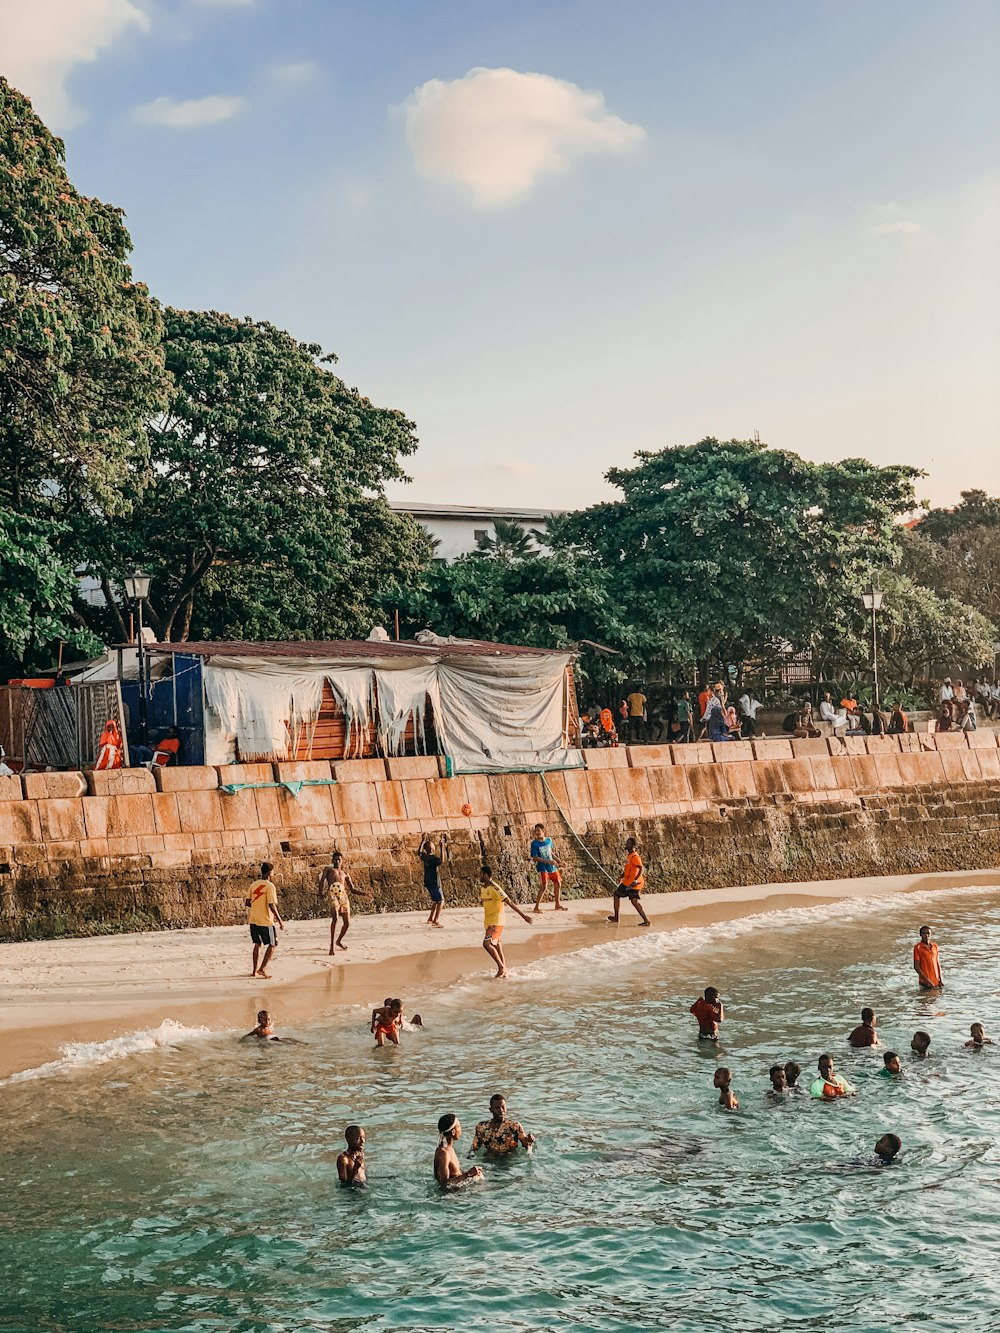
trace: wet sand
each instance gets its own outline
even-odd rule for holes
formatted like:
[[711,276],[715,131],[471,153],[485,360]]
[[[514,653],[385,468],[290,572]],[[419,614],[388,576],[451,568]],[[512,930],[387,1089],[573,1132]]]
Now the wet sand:
[[[259,1008],[269,1007],[285,1030],[324,1014],[377,1003],[388,993],[405,997],[408,1015],[420,1009],[426,995],[469,974],[488,975],[492,966],[481,949],[482,921],[480,908],[445,909],[441,931],[427,926],[424,912],[355,916],[347,939],[349,950],[329,958],[329,920],[291,921],[280,937],[270,982],[249,977],[250,949],[246,926],[0,944],[0,1078],[54,1059],[66,1041],[93,1042],[156,1027],[166,1018],[191,1026],[248,1031]],[[744,916],[843,899],[979,885],[1000,886],[1000,870],[760,885],[643,896],[655,931],[713,925]],[[509,967],[636,933],[641,928],[632,906],[624,902],[618,928],[607,921],[609,901],[603,898],[568,901],[568,912],[555,914],[549,904],[529,928],[508,910],[504,942]]]

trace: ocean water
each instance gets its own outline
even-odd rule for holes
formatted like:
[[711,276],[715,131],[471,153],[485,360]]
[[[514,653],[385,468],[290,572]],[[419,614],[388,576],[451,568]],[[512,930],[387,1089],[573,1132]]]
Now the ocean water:
[[[297,1032],[308,1047],[241,1047],[231,1035],[164,1026],[122,1041],[68,1049],[59,1061],[0,1085],[0,1330],[288,1333],[323,1331],[554,1330],[576,1333],[714,1329],[993,1330],[999,1327],[1000,1046],[976,1054],[962,1049],[971,1020],[1000,1027],[997,975],[1000,894],[966,889],[773,913],[702,930],[656,933],[628,927],[585,950],[517,968],[517,937],[510,940],[511,981],[472,977],[438,994],[403,996],[428,1024],[394,1049],[373,1050],[364,1014],[325,1014]],[[438,1115],[454,1110],[463,1121],[462,1158],[495,1090],[539,1141],[534,1154],[487,1165],[485,1183],[443,1196],[431,1179]],[[806,1085],[824,1049],[859,1089],[857,1098],[827,1106],[798,1095],[771,1106],[765,1099],[770,1064],[796,1058]],[[367,1129],[369,1190],[339,1190],[335,1166],[345,1124],[356,1119]],[[909,951],[922,921],[935,924],[947,989],[930,997],[916,989]],[[905,1060],[901,1079],[884,1077],[880,1052],[851,1052],[844,1041],[865,1003],[877,1009],[882,1040]],[[719,1050],[698,1042],[688,1006],[707,983],[720,986],[728,1007]],[[884,1171],[856,1165],[885,1130],[903,1138],[900,1162]],[[717,1062],[732,1067],[740,1112],[721,1111],[711,1081]],[[930,1058],[911,1061],[908,1041],[917,1027],[932,1033]]]

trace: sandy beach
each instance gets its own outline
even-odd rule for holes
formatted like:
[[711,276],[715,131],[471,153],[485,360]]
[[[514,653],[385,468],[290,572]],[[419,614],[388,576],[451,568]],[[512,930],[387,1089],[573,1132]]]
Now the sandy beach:
[[[329,920],[290,921],[281,936],[270,982],[249,977],[250,947],[245,926],[0,944],[0,1078],[55,1058],[64,1043],[99,1041],[159,1025],[165,1019],[217,1029],[252,1027],[257,1009],[266,1005],[279,1013],[283,1026],[310,1020],[316,1013],[380,1001],[387,992],[406,995],[410,1013],[421,997],[470,973],[490,971],[482,949],[480,908],[446,909],[443,930],[429,928],[423,912],[354,916],[347,940],[349,950],[329,958]],[[643,898],[655,931],[709,925],[744,916],[836,900],[967,886],[1000,884],[1000,870],[762,885],[647,895]],[[637,919],[626,904],[618,928],[607,922],[608,899],[568,900],[568,912],[533,915],[530,929],[510,912],[505,942],[510,967],[638,931]]]

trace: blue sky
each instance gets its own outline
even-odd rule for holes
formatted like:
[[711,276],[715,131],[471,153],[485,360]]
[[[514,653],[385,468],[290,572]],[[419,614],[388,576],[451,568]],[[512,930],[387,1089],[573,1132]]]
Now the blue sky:
[[606,495],[602,473],[642,449],[750,434],[818,460],[861,455],[925,468],[922,495],[944,504],[972,485],[1000,492],[1000,157],[1000,6],[989,2],[755,0],[754,4],[626,0],[33,0],[0,0],[0,67],[65,137],[71,174],[79,187],[124,207],[135,242],[134,269],[165,303],[264,317],[337,353],[345,380],[415,418],[422,443],[405,496],[424,501],[574,506]]

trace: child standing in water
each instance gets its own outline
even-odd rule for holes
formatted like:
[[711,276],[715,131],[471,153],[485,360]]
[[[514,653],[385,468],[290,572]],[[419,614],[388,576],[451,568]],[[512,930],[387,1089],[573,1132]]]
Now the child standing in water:
[[342,1187],[362,1186],[367,1184],[365,1162],[365,1131],[360,1125],[348,1125],[345,1131],[346,1150],[341,1152],[337,1159],[338,1176]]
[[971,1039],[965,1043],[965,1049],[981,1050],[984,1046],[994,1044],[993,1040],[986,1036],[984,1027],[982,1023],[976,1022],[970,1026],[970,1035]]
[[698,998],[688,1011],[697,1019],[699,1026],[699,1039],[718,1040],[719,1026],[724,1019],[724,1007],[718,989],[710,986],[705,989],[703,996]]
[[438,1120],[439,1143],[434,1158],[434,1175],[440,1186],[445,1189],[454,1189],[481,1178],[483,1174],[482,1167],[476,1166],[463,1172],[453,1145],[461,1135],[461,1126],[457,1117],[452,1113],[447,1113]]
[[919,931],[919,940],[913,950],[913,967],[917,974],[921,989],[939,989],[944,986],[940,967],[938,945],[931,940],[932,931],[930,926],[922,925]]
[[719,1104],[722,1108],[735,1110],[739,1108],[739,1101],[731,1087],[732,1071],[726,1067],[718,1067],[715,1072],[713,1083],[714,1087],[719,1090]]

